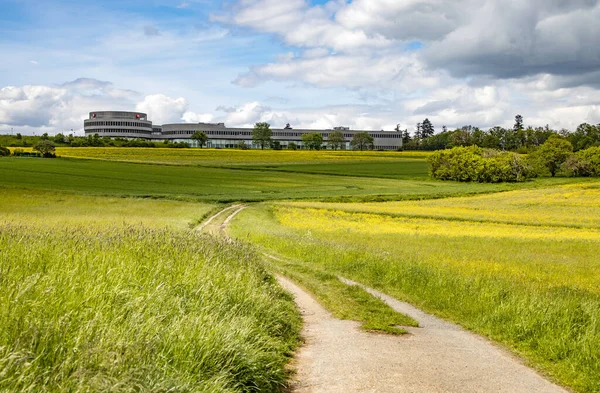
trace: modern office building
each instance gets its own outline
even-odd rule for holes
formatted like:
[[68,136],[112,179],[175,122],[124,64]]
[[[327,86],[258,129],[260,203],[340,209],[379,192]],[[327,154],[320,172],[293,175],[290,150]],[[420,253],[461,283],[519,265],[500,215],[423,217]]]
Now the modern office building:
[[[186,142],[195,147],[197,142],[190,138],[197,131],[203,131],[208,137],[207,147],[218,148],[234,148],[242,141],[252,148],[260,148],[252,142],[252,128],[230,128],[221,123],[189,123],[154,125],[147,118],[146,113],[134,112],[104,111],[102,112],[90,112],[88,119],[84,120],[84,130],[86,135],[92,135],[97,134],[101,137],[132,139],[142,139],[156,141]],[[374,149],[396,150],[402,147],[402,138],[400,132],[392,131],[368,131],[350,130],[346,127],[335,127],[337,128],[324,130],[287,128],[279,129],[272,128],[272,140],[279,142],[281,148],[286,149],[290,143],[295,143],[299,148],[303,148],[302,135],[309,133],[321,133],[326,144],[330,133],[337,130],[342,132],[346,141],[345,149],[350,149],[350,142],[355,133],[366,132],[374,138]]]

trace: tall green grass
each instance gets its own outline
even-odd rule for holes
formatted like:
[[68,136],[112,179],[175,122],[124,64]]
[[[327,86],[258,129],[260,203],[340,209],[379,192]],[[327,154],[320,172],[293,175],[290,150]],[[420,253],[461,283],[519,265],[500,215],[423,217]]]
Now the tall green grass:
[[267,206],[258,206],[241,213],[233,223],[232,235],[251,241],[295,260],[304,262],[306,269],[322,269],[329,273],[342,275],[378,289],[455,322],[504,344],[523,356],[528,362],[551,376],[558,382],[579,392],[600,392],[600,287],[597,274],[600,268],[596,257],[600,252],[600,242],[587,240],[518,239],[519,233],[528,227],[515,228],[515,238],[473,237],[454,234],[450,237],[414,233],[401,235],[380,233],[373,235],[337,227],[336,222],[330,222],[331,230],[297,229],[281,224]]
[[279,288],[251,250],[243,245],[174,229],[151,229],[139,226],[69,226],[51,228],[4,221],[0,228],[0,391],[21,392],[279,392],[286,381],[285,365],[297,341],[300,319],[291,298]]

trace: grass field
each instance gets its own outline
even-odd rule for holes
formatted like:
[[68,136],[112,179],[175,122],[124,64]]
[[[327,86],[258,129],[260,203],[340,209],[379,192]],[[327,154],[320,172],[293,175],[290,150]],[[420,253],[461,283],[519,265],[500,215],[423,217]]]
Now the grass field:
[[[600,392],[600,272],[600,183],[593,179],[545,178],[518,184],[465,184],[429,180],[424,153],[199,150],[193,149],[60,148],[59,155],[80,157],[55,159],[0,158],[0,247],[3,259],[0,276],[0,346],[0,391],[131,391],[184,391],[215,392],[277,391],[285,382],[287,357],[296,344],[300,319],[291,299],[277,287],[267,270],[286,274],[313,293],[337,317],[362,321],[364,329],[403,333],[397,326],[415,323],[389,310],[363,291],[340,283],[335,276],[343,275],[379,289],[503,343],[561,383],[579,392]],[[266,263],[251,247],[196,234],[188,230],[208,215],[232,201],[260,202],[237,215],[231,232],[239,239],[280,255],[284,261]]]
[[596,392],[600,390],[600,293],[600,264],[596,256],[600,254],[600,183],[596,182],[463,198],[371,204],[337,204],[309,202],[286,202],[258,205],[241,213],[232,230],[233,236],[253,242],[303,264],[304,269],[316,269],[343,275],[379,289],[505,344],[561,383],[580,392]]
[[466,184],[426,180],[418,181],[296,173],[290,174],[268,171],[202,167],[153,165],[89,160],[59,159],[4,158],[0,160],[0,179],[4,187],[8,187],[115,196],[129,196],[224,202],[235,201],[258,201],[278,199],[332,198],[365,200],[427,198],[507,190],[522,187],[535,187],[546,182],[556,182],[573,181],[569,179],[545,179],[527,184]]
[[424,161],[431,153],[424,152],[333,151],[329,150],[317,151],[301,150],[297,151],[213,149],[180,149],[158,148],[96,148],[92,147],[82,148],[59,147],[56,154],[63,157],[146,163],[153,163],[179,165],[222,166],[226,167],[252,165],[256,166],[306,164],[324,164],[373,161],[378,162],[392,162],[400,160],[419,160]]
[[263,267],[258,255],[246,246],[195,233],[186,228],[195,220],[213,209],[212,205],[172,201],[110,198],[0,188],[0,247],[2,258],[0,271],[0,391],[37,392],[168,392],[279,392],[287,379],[286,364],[297,342],[300,320],[291,298],[282,291]]

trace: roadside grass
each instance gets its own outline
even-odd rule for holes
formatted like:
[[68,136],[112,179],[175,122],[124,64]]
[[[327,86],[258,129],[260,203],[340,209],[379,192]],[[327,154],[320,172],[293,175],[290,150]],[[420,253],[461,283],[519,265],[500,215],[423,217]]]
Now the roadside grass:
[[345,202],[440,198],[444,197],[494,192],[525,188],[532,188],[547,184],[561,184],[575,181],[571,179],[544,179],[518,184],[472,184],[426,180],[389,179],[266,171],[200,167],[196,166],[172,166],[115,162],[96,160],[7,158],[0,159],[0,182],[3,187],[36,190],[45,190],[95,195],[118,196],[226,203],[240,201],[256,201],[294,199],[316,199]]
[[266,262],[271,266],[271,270],[275,271],[292,280],[312,294],[318,299],[319,303],[336,317],[343,320],[354,320],[362,323],[361,328],[368,331],[380,332],[395,335],[407,334],[407,331],[399,326],[418,327],[418,323],[410,317],[395,311],[381,300],[373,296],[360,287],[348,285],[340,281],[336,275],[317,269],[309,268],[305,265],[282,260],[278,258],[267,257]]
[[[522,223],[514,222],[507,231],[505,223],[485,222],[485,227],[470,231],[471,222],[446,221],[443,213],[403,231],[404,223],[376,212],[358,214],[342,210],[348,205],[330,206],[321,210],[316,202],[309,208],[285,204],[257,205],[241,213],[230,229],[233,236],[256,244],[302,264],[307,271],[317,270],[350,278],[454,322],[503,344],[522,356],[532,365],[562,384],[580,392],[600,392],[600,263],[597,257],[600,253],[600,216],[588,213],[600,203],[588,193],[596,186],[590,183],[588,189],[585,185],[537,191],[516,191],[509,193],[503,207],[502,200],[505,193],[473,200],[472,209],[488,219],[512,204],[523,216]],[[529,215],[527,207],[541,202],[540,211],[546,200],[548,214],[541,217],[537,226],[530,225],[536,210]],[[431,203],[453,207],[454,198],[434,201],[407,202],[409,211],[422,203],[425,211]],[[570,216],[570,227],[563,232],[560,226],[561,215]],[[461,198],[457,204],[468,207],[470,198]],[[543,237],[534,235],[541,230],[548,231]],[[397,212],[401,213],[403,203],[396,203]],[[563,212],[555,203],[570,207]]]
[[281,289],[264,267],[259,255],[245,245],[189,231],[189,218],[209,213],[213,205],[172,201],[115,198],[5,189],[0,189],[0,340],[0,391],[13,392],[223,392],[280,392],[285,388],[289,375],[287,364],[298,342],[301,319],[291,296]]

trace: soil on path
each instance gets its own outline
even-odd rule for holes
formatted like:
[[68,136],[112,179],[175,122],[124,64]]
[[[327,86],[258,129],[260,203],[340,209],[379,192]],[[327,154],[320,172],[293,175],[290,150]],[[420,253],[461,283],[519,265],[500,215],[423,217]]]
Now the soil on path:
[[[277,276],[278,281],[288,291],[293,294],[304,319],[303,336],[305,343],[296,354],[294,364],[297,371],[292,388],[293,393],[438,393],[444,392],[469,393],[567,393],[568,391],[550,382],[509,353],[488,341],[457,326],[427,314],[416,308],[377,291],[346,279],[340,279],[350,285],[359,285],[394,309],[410,316],[419,322],[420,328],[405,328],[410,334],[398,336],[370,333],[361,330],[358,322],[336,319],[309,294],[285,277]],[[236,205],[225,210],[234,210],[218,227],[222,233],[233,217],[246,207],[241,205]]]

